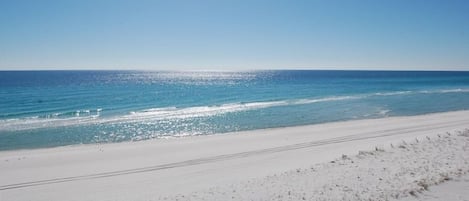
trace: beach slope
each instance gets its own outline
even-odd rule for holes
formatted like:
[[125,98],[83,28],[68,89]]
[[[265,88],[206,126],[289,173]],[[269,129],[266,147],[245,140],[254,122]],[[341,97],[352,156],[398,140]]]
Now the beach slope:
[[[407,169],[414,168],[413,175],[425,176],[436,173],[430,169],[437,166],[433,162],[444,158],[450,167],[435,172],[439,174],[451,171],[465,173],[466,158],[457,158],[465,154],[466,137],[460,135],[469,127],[469,111],[457,111],[416,116],[361,120],[293,127],[258,130],[207,136],[190,137],[175,139],[164,139],[125,143],[70,146],[44,149],[9,151],[0,152],[0,200],[143,200],[186,199],[195,200],[204,198],[216,200],[229,194],[231,199],[269,200],[273,194],[265,190],[266,182],[276,183],[274,190],[283,196],[290,195],[291,199],[314,199],[306,196],[312,189],[305,188],[288,191],[289,187],[284,185],[290,183],[290,187],[301,186],[314,186],[314,179],[294,180],[284,178],[299,177],[306,172],[323,170],[319,174],[332,179],[337,186],[329,186],[331,193],[338,189],[344,193],[343,184],[354,190],[374,190],[357,184],[348,176],[360,174],[375,167],[374,162],[394,158],[394,162],[385,163],[382,168],[389,166],[393,174],[399,174],[403,166],[407,168],[404,173],[411,175]],[[381,172],[375,172],[376,184],[371,179],[365,180],[371,187],[383,181],[394,185],[392,178],[380,177]],[[356,172],[345,172],[338,164],[345,163],[354,168],[349,159],[355,159],[360,165]],[[398,195],[390,198],[397,200],[402,193],[418,194],[402,187],[401,191],[388,195]],[[255,191],[243,191],[243,186],[255,185]],[[420,171],[423,163],[428,171]],[[420,157],[424,156],[424,160],[412,160]],[[326,167],[333,164],[329,172]],[[285,201],[287,196],[278,198]],[[409,179],[410,183],[418,180]]]

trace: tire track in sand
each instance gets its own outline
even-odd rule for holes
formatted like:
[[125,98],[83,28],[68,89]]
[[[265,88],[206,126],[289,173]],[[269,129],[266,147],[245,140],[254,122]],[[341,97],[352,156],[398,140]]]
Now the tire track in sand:
[[294,144],[257,150],[215,156],[182,161],[180,162],[170,163],[152,166],[115,171],[83,175],[57,178],[45,180],[41,180],[19,183],[4,185],[0,186],[0,191],[44,185],[84,180],[96,179],[110,177],[156,171],[160,170],[197,165],[241,158],[264,154],[270,154],[274,153],[320,146],[348,142],[398,135],[403,135],[409,133],[435,129],[448,128],[458,126],[467,125],[469,122],[468,120],[463,120],[461,121],[428,125],[427,124],[396,129],[383,130],[357,134],[327,139]]

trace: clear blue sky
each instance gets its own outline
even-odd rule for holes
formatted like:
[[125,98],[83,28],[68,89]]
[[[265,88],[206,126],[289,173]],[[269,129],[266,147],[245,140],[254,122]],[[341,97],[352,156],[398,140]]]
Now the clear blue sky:
[[469,70],[469,1],[434,0],[375,0],[273,1],[244,1],[240,0],[188,1],[171,0],[166,1],[68,0],[0,0],[0,69],[151,69],[156,70],[171,69],[186,70],[201,69],[298,69],[421,69],[434,70],[438,69]]

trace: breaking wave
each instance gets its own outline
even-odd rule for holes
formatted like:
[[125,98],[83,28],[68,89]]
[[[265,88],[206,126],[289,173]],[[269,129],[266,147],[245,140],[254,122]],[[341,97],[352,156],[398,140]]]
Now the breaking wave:
[[[31,129],[48,128],[89,124],[114,123],[119,123],[123,122],[128,123],[137,122],[192,118],[207,117],[230,113],[261,109],[274,107],[299,105],[326,102],[352,100],[381,96],[392,96],[418,94],[449,93],[468,93],[469,89],[445,89],[441,90],[432,90],[381,92],[368,94],[344,96],[334,96],[321,98],[301,99],[255,102],[239,103],[235,103],[207,106],[200,106],[181,108],[174,107],[154,108],[138,111],[129,112],[128,114],[118,116],[102,117],[100,114],[102,111],[101,107],[95,110],[77,110],[72,112],[62,113],[55,113],[51,115],[9,119],[0,120],[0,131],[18,131]],[[384,115],[389,111],[384,111],[383,114]]]

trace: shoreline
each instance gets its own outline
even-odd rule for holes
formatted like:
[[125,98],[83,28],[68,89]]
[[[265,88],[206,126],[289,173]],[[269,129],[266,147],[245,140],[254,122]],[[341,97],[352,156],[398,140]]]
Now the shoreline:
[[262,178],[288,171],[308,167],[315,164],[326,163],[339,157],[343,154],[353,155],[362,150],[370,150],[376,147],[387,147],[391,144],[397,144],[403,141],[408,141],[451,132],[461,131],[469,128],[469,110],[411,116],[355,120],[300,126],[264,129],[222,134],[162,140],[148,140],[136,142],[63,146],[52,148],[5,151],[0,152],[0,190],[0,197],[9,200],[62,200],[65,196],[73,200],[152,200],[161,197],[194,192],[214,187],[234,184],[252,179]]
[[70,149],[83,147],[106,146],[114,146],[125,145],[127,146],[135,143],[137,146],[139,142],[140,143],[151,143],[154,141],[179,140],[183,140],[197,138],[212,137],[216,136],[248,134],[262,133],[272,131],[288,129],[298,129],[305,128],[322,125],[335,124],[339,124],[349,122],[354,122],[374,120],[390,119],[411,117],[439,115],[446,114],[456,113],[461,112],[465,112],[469,111],[469,110],[456,110],[454,111],[436,112],[417,115],[397,116],[391,116],[375,118],[356,119],[342,120],[312,124],[279,127],[265,128],[239,131],[219,133],[209,134],[191,135],[179,137],[170,136],[164,137],[159,137],[150,139],[133,141],[111,142],[87,143],[56,146],[48,147],[28,148],[14,149],[0,150],[0,153],[24,151],[36,151],[52,149]]

